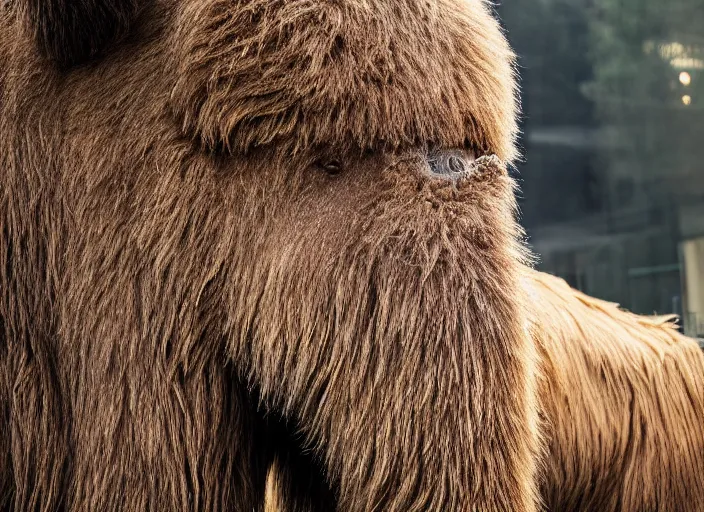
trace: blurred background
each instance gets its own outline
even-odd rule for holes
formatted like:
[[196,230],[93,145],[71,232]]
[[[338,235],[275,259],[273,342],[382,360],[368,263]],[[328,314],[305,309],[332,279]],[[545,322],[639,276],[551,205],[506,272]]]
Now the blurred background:
[[525,160],[517,165],[517,175],[522,185],[521,210],[532,246],[540,257],[539,268],[565,278],[572,286],[594,296],[613,301],[634,312],[645,314],[679,314],[686,334],[704,338],[704,0],[503,0],[495,6],[519,58],[523,110],[521,146]]

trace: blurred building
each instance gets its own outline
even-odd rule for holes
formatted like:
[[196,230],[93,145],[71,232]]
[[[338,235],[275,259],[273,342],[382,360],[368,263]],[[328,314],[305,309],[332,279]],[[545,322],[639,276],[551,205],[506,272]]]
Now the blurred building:
[[572,285],[592,295],[619,303],[624,307],[642,314],[680,313],[686,333],[704,337],[704,2],[697,0],[505,0],[496,7],[518,56],[522,82],[524,162],[517,167],[522,184],[521,204],[524,222],[542,269],[561,276]]

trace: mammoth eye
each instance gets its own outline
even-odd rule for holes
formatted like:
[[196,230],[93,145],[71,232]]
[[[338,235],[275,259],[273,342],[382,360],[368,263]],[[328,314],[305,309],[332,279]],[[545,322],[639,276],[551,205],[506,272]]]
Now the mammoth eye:
[[330,175],[334,176],[339,174],[342,170],[342,163],[338,160],[329,160],[323,161],[318,163],[318,166],[325,172]]

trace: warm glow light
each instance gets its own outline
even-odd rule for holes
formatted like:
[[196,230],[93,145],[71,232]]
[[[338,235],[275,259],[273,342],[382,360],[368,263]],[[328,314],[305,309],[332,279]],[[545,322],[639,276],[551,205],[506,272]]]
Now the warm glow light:
[[685,96],[682,96],[682,103],[685,105],[690,105],[692,100],[691,96],[687,95],[683,95]]
[[679,70],[690,69],[704,69],[704,60],[701,55],[704,55],[704,47],[693,45],[687,45],[677,42],[662,43],[657,45],[654,41],[647,41],[643,43],[643,52],[647,55],[651,55],[655,50],[662,59],[669,62],[672,67]]
[[686,52],[687,48],[682,44],[678,42],[672,42],[668,43],[662,44],[659,47],[659,52],[663,59],[670,59],[684,56]]
[[675,68],[681,69],[683,68],[698,69],[704,69],[704,60],[696,58],[674,58],[670,60],[670,64]]
[[684,71],[679,74],[679,81],[685,86],[689,86],[691,82],[691,76],[688,72]]

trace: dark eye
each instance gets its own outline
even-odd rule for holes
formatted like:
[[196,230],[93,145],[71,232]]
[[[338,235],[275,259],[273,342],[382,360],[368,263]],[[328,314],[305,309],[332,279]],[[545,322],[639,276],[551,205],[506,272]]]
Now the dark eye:
[[318,165],[323,171],[332,176],[337,175],[341,173],[343,168],[342,163],[338,160],[329,160],[323,161],[318,163]]

